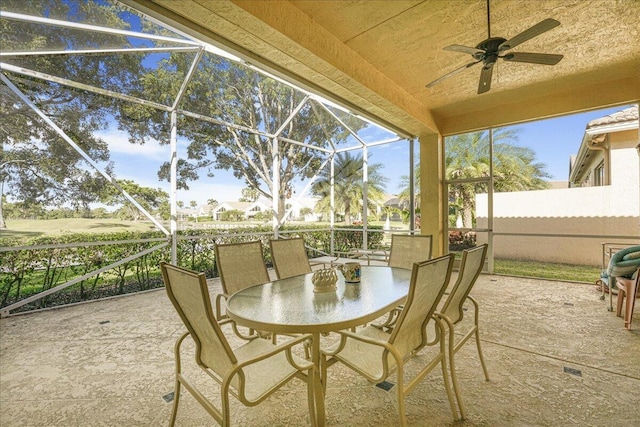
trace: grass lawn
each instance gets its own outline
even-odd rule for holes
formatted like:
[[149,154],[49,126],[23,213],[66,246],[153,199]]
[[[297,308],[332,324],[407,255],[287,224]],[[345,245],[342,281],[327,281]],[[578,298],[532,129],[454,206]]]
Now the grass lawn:
[[126,221],[115,219],[62,218],[64,219],[40,220],[6,220],[7,229],[0,229],[0,238],[13,238],[36,237],[48,235],[60,235],[70,233],[100,233],[134,231],[151,231],[157,228],[153,223],[140,221],[141,222]]
[[527,261],[517,261],[496,259],[494,262],[494,273],[515,276],[522,276],[567,281],[589,282],[594,283],[600,276],[601,266],[587,266],[537,262]]

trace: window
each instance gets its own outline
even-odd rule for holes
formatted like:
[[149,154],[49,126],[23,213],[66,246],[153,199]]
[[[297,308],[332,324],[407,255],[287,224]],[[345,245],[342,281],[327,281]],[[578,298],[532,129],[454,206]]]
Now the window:
[[596,186],[602,186],[606,184],[605,182],[604,171],[604,161],[602,161],[594,170],[594,178],[593,185]]

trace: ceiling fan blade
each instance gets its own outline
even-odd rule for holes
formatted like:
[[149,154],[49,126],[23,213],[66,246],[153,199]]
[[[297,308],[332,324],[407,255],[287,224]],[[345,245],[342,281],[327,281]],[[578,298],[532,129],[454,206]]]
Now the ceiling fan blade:
[[515,52],[507,54],[502,58],[506,61],[519,62],[548,65],[554,65],[558,63],[563,57],[563,55],[555,54],[536,53],[520,52]]
[[549,18],[544,20],[515,36],[503,42],[498,48],[499,52],[506,51],[504,50],[510,49],[524,42],[556,27],[560,25],[559,21]]
[[476,61],[467,64],[452,71],[427,84],[426,87],[429,88],[433,86],[441,81],[458,73],[480,62],[481,61]]
[[470,54],[470,55],[483,54],[486,52],[482,50],[477,48],[466,46],[454,44],[455,45],[450,45],[443,48],[443,50],[452,51]]
[[477,93],[480,94],[484,93],[490,90],[492,76],[493,64],[482,67],[479,84]]

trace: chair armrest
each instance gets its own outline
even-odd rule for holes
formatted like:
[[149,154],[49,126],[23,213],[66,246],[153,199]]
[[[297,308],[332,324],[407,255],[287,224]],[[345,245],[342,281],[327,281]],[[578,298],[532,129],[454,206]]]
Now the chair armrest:
[[331,351],[325,350],[321,350],[325,355],[330,356],[335,355],[341,351],[346,343],[347,338],[351,338],[366,343],[383,347],[387,350],[393,353],[396,352],[393,346],[386,341],[381,340],[371,337],[359,335],[359,334],[344,330],[336,332],[341,336],[341,340],[338,346],[335,350]]
[[227,300],[229,296],[221,293],[216,295],[215,303],[215,307],[216,311],[215,314],[216,318],[219,322],[224,319],[228,319],[228,315],[226,313],[222,314],[222,301],[224,298],[225,304],[226,307],[226,300]]
[[[233,370],[234,373],[242,368],[273,356],[281,352],[286,352],[287,361],[298,370],[306,370],[314,367],[315,365],[310,361],[301,366],[294,362],[291,356],[291,351],[292,347],[312,338],[312,334],[305,334],[291,340],[289,340],[281,344],[276,345],[270,350],[256,357],[246,361],[238,363]],[[233,372],[229,375],[232,376]]]

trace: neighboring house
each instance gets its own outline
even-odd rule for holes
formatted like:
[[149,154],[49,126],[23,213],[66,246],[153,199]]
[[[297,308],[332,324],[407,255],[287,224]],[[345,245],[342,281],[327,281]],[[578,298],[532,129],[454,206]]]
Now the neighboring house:
[[406,208],[406,203],[401,201],[398,196],[389,194],[384,194],[384,201],[382,205],[377,204],[377,213],[379,218],[387,220],[387,216],[384,212],[384,208],[392,208],[395,210],[391,211],[390,219],[392,221],[402,221],[402,216],[400,211]]
[[[494,256],[498,258],[529,260],[585,265],[600,265],[602,257],[601,246],[604,240],[598,236],[617,236],[614,241],[632,244],[640,241],[640,143],[638,129],[638,107],[634,106],[588,123],[577,155],[572,156],[570,164],[570,188],[516,192],[494,193],[493,206]],[[476,194],[477,228],[488,228],[487,214],[488,210],[488,194]],[[478,233],[478,243],[487,241],[487,233]],[[516,234],[530,234],[520,237]],[[555,235],[547,238],[541,235]]]
[[258,213],[260,212],[264,212],[270,209],[270,205],[262,201],[259,200],[254,202],[223,202],[212,209],[211,213],[213,220],[220,220],[222,212],[233,210],[241,211],[246,219],[250,219]]
[[177,208],[176,212],[178,221],[187,221],[189,217],[193,217],[193,210],[189,208]]
[[588,123],[578,154],[571,160],[569,180],[571,187],[590,187],[608,185],[616,186],[626,181],[638,177],[638,158],[634,154],[639,145],[638,138],[638,105],[592,121]]
[[[221,214],[226,211],[233,210],[237,210],[243,212],[245,219],[250,219],[258,213],[272,210],[271,201],[264,199],[259,199],[258,201],[252,202],[223,202],[211,209],[211,215],[214,220],[220,220]],[[287,205],[289,208],[289,214],[288,218],[292,220],[302,220],[308,222],[319,221],[321,215],[314,212],[314,207],[318,200],[317,198],[301,198],[288,201]],[[310,210],[310,213],[305,212]]]
[[316,222],[321,220],[323,214],[315,213],[315,206],[319,200],[319,198],[311,197],[301,197],[290,201],[286,204],[290,205],[290,210],[289,219],[296,220],[301,220],[307,222]]
[[201,205],[194,211],[194,216],[200,217],[205,216],[211,216],[213,211],[215,208],[215,206],[209,205]]

